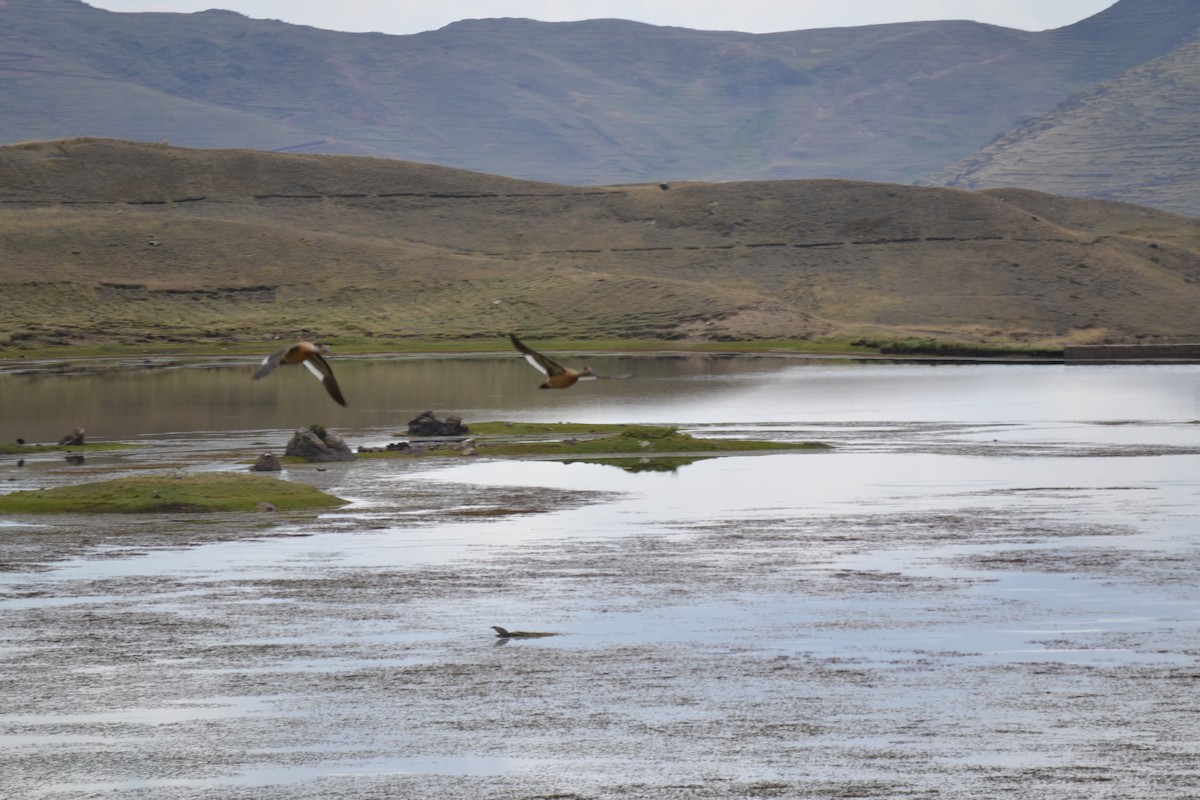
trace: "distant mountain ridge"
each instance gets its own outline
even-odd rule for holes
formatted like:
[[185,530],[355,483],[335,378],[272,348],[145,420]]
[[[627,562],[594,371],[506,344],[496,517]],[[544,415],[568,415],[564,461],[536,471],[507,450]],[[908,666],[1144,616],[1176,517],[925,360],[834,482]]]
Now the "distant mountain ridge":
[[339,33],[217,11],[183,14],[106,12],[76,0],[6,0],[0,7],[0,128],[8,142],[92,135],[202,147],[237,147],[276,151],[375,155],[558,183],[591,184],[669,180],[778,179],[828,177],[914,183],[955,164],[1005,132],[1053,109],[1070,95],[1170,53],[1200,30],[1200,3],[1183,0],[1122,0],[1098,15],[1062,29],[1033,33],[968,22],[931,22],[758,34],[666,28],[615,20],[555,24],[513,19],[463,21],[432,32],[408,36]]
[[1161,57],[1075,95],[1054,110],[1001,137],[981,151],[930,178],[926,183],[975,189],[1005,186],[1016,186],[1069,195],[1117,199],[1183,213],[1200,214],[1200,38],[1194,38]]

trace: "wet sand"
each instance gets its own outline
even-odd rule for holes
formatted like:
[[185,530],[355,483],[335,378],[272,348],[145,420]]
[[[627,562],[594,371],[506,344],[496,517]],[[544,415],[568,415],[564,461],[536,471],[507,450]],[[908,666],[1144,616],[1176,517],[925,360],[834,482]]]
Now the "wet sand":
[[[1200,458],[1195,427],[1179,424],[1161,436],[1061,436],[1054,445],[1016,425],[1002,432],[973,425],[838,425],[817,433],[836,451],[706,460],[667,474],[633,474],[597,464],[377,461],[291,468],[286,476],[355,500],[349,509],[330,514],[21,519],[1,521],[0,641],[0,796],[18,798],[813,798],[1200,797],[1200,586],[1196,532],[1200,527]],[[232,468],[258,451],[245,437],[212,435],[89,460],[83,468],[52,463],[0,466],[14,484],[46,484],[169,462],[193,469]],[[559,634],[550,638],[498,639],[490,626]]]

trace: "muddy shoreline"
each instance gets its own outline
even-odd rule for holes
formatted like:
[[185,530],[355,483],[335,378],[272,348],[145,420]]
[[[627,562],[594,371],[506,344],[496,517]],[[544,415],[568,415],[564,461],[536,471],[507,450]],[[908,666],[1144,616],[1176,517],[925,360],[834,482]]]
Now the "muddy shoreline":
[[[985,456],[966,428],[911,426],[882,440],[877,431],[847,429],[835,452],[722,458],[682,467],[676,475],[633,475],[602,465],[382,462],[292,468],[286,476],[355,500],[350,509],[318,515],[215,514],[101,521],[95,517],[5,521],[0,613],[3,626],[0,795],[25,798],[461,798],[1122,797],[1191,798],[1200,791],[1196,762],[1200,587],[1194,537],[1196,484],[1117,479],[1131,459],[1168,459],[1184,470],[1196,464],[1195,447],[1057,446],[1010,441]],[[230,442],[114,454],[111,466],[151,457],[207,469]],[[948,459],[955,477],[911,486],[909,476]],[[491,627],[558,632],[553,638],[497,639]],[[878,472],[871,489],[847,490],[866,465]]]

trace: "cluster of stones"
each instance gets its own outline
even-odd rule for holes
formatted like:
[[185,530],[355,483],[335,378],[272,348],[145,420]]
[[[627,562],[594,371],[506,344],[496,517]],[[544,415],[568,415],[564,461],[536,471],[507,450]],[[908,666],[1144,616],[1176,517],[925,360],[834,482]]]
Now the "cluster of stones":
[[393,442],[382,446],[359,446],[356,452],[363,453],[401,452],[414,450],[409,442]]
[[463,436],[469,434],[469,428],[463,424],[460,417],[451,415],[442,420],[437,419],[432,411],[426,411],[408,423],[408,435],[419,437],[450,437]]
[[[314,424],[296,431],[287,445],[284,455],[300,457],[310,462],[334,462],[355,460],[355,454],[339,435]],[[444,438],[465,436],[469,430],[460,417],[450,415],[441,421],[429,410],[407,423],[409,436],[429,438]],[[450,447],[458,448],[463,455],[477,455],[477,450],[473,438],[451,444],[431,442],[421,443],[415,447],[407,441],[389,443],[383,446],[359,446],[358,453],[397,452],[419,452]],[[270,452],[262,454],[250,469],[254,471],[280,471],[282,467],[277,457]]]

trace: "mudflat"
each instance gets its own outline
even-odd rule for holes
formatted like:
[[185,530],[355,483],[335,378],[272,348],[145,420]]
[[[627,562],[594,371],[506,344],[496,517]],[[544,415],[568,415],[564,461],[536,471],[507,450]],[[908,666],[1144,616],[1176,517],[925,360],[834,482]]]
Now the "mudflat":
[[[289,467],[283,476],[353,501],[347,508],[325,512],[14,517],[0,521],[1,795],[26,798],[565,798],[958,797],[1195,797],[1200,588],[1196,565],[1200,448],[1193,422],[1129,421],[1073,426],[832,422],[793,433],[833,445],[828,450],[711,458],[659,473],[588,464],[479,458],[383,460]],[[207,433],[96,456],[77,467],[50,460],[0,464],[7,485],[25,489],[171,463],[186,470],[231,469],[258,449],[244,434]],[[491,626],[558,635],[499,639]],[[738,434],[779,437],[779,426],[744,425]]]

